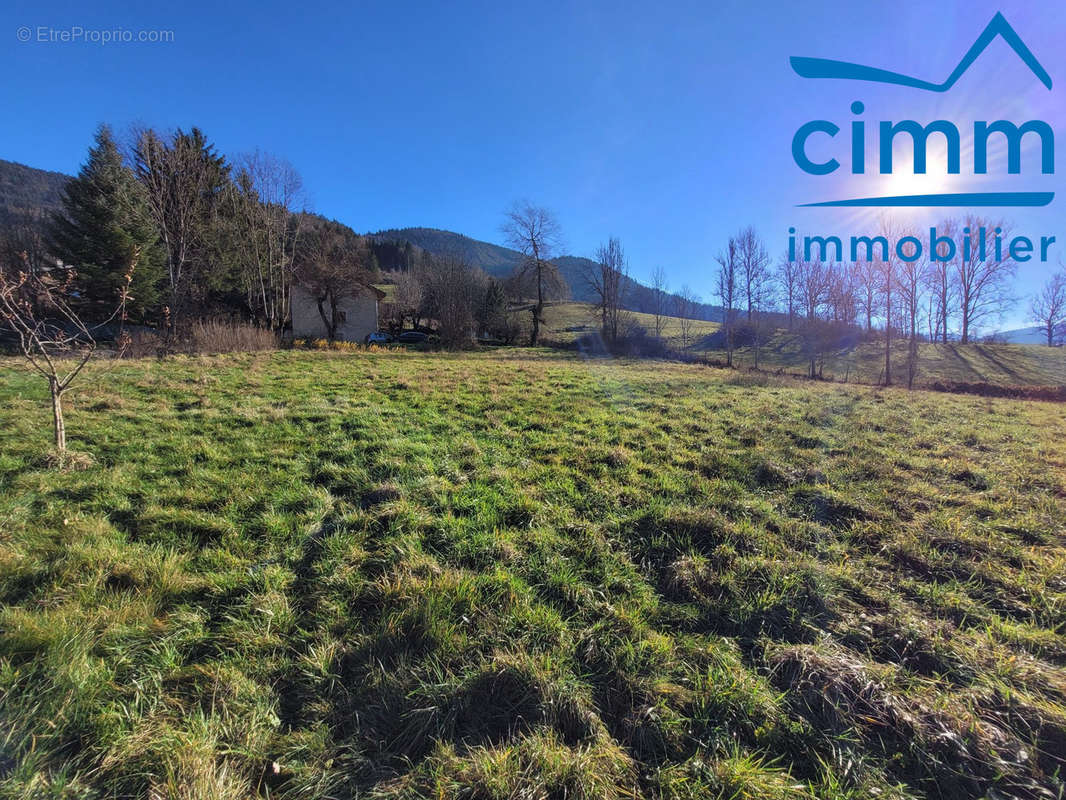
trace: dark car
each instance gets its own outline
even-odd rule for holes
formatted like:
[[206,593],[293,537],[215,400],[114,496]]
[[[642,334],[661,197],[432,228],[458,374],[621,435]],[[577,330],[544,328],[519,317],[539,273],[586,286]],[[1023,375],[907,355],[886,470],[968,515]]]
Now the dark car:
[[429,338],[428,334],[421,331],[416,331],[412,330],[403,332],[397,337],[396,341],[403,344],[416,344],[425,343]]

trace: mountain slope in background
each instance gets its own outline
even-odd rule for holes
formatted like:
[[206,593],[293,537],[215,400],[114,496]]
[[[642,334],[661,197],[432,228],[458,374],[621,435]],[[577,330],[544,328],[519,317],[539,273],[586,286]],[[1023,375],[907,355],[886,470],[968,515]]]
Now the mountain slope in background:
[[[422,227],[383,230],[369,235],[375,243],[375,253],[384,268],[395,268],[399,265],[412,263],[420,250],[435,255],[454,255],[460,257],[468,264],[498,278],[508,277],[522,261],[522,254],[513,249],[479,240],[454,232]],[[0,228],[13,226],[21,221],[54,211],[60,207],[62,191],[72,176],[38,169],[14,162],[0,160]],[[598,267],[596,262],[584,257],[565,255],[553,259],[570,290],[570,298],[578,302],[592,303],[596,300],[587,276]],[[628,279],[624,304],[628,310],[651,313],[654,307],[652,289],[635,280]],[[721,306],[700,303],[696,305],[693,317],[703,320],[722,321]],[[667,297],[667,314],[673,314],[676,295]]]
[[1043,328],[1034,326],[1032,327],[1021,328],[998,332],[996,335],[997,339],[1002,339],[1004,342],[1014,344],[1026,344],[1047,345],[1047,337]]
[[[474,239],[461,234],[437,229],[415,227],[381,231],[370,235],[377,241],[407,242],[416,247],[435,255],[452,255],[460,257],[469,264],[497,278],[506,278],[520,264],[523,256],[516,250]],[[553,260],[570,289],[571,299],[577,302],[594,303],[596,299],[587,276],[599,266],[592,259],[564,254]],[[650,313],[653,309],[652,289],[635,280],[628,279],[625,305],[630,310]],[[721,307],[702,303],[696,306],[696,318],[712,321],[722,321]],[[676,295],[668,296],[668,311],[671,315]]]
[[18,220],[58,209],[61,202],[62,191],[71,177],[62,173],[41,170],[18,163],[0,159],[0,225],[12,224]]
[[463,259],[469,266],[480,269],[495,277],[503,277],[510,273],[520,262],[522,258],[520,253],[512,249],[473,239],[461,234],[432,228],[413,227],[409,228],[384,230],[370,236],[377,241],[391,241],[408,242],[425,251],[437,255],[453,255]]

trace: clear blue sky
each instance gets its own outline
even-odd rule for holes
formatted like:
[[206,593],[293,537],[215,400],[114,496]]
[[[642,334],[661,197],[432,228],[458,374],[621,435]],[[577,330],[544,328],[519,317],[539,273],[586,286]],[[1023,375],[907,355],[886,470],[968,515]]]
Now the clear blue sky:
[[[881,177],[807,176],[791,160],[790,143],[797,126],[812,118],[831,119],[848,132],[851,100],[864,100],[867,120],[955,118],[964,132],[973,119],[1046,119],[1058,128],[1066,115],[1066,5],[1060,1],[948,2],[886,2],[500,3],[366,3],[195,2],[148,4],[8,0],[0,12],[0,63],[5,75],[0,157],[70,173],[78,170],[96,124],[107,121],[120,133],[137,123],[165,129],[198,125],[227,155],[261,148],[288,158],[302,174],[313,209],[364,231],[415,225],[444,228],[496,242],[502,212],[515,198],[528,197],[557,211],[570,253],[589,256],[609,234],[621,237],[636,277],[645,279],[657,263],[667,267],[675,287],[684,282],[709,299],[713,258],[731,232],[754,223],[775,254],[785,250],[788,225],[816,233],[862,234],[877,226],[872,216],[794,207],[804,201],[888,193]],[[949,93],[937,95],[910,89],[798,78],[789,67],[788,56],[807,55],[857,61],[939,81],[944,79],[996,11],[1002,11],[1057,83],[1051,93],[998,41]],[[174,31],[171,43],[19,42],[18,27],[37,27]],[[1025,186],[1061,193],[1049,209],[1008,213],[1018,233],[1059,235],[1066,258],[1062,179],[1036,176]],[[1020,273],[1018,292],[1029,291],[1050,269],[1033,263]],[[926,226],[943,214],[917,213],[909,221]]]

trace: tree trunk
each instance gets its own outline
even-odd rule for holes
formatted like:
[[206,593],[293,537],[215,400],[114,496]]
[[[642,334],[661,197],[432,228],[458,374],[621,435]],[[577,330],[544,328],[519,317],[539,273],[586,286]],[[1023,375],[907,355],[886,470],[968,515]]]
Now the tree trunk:
[[536,346],[539,337],[540,315],[540,306],[539,303],[532,309],[533,318],[532,323],[532,329],[530,341],[530,346]]
[[884,385],[888,386],[892,384],[891,371],[891,322],[886,320],[885,341],[885,374]]
[[65,428],[62,406],[62,391],[56,378],[52,377],[50,380],[50,389],[53,413],[54,431],[54,443],[57,450],[61,452],[65,451],[66,447]]
[[537,302],[533,311],[533,324],[530,342],[530,346],[536,346],[538,342],[539,338],[540,323],[543,310],[543,282],[542,269],[538,256],[537,258],[536,272],[537,280]]

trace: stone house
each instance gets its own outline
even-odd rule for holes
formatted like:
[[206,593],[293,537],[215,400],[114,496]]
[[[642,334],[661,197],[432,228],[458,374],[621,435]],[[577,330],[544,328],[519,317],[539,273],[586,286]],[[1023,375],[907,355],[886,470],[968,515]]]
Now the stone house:
[[[337,306],[338,322],[336,330],[336,340],[362,342],[367,335],[378,330],[378,302],[385,297],[385,293],[374,287],[356,282],[340,299]],[[292,336],[297,339],[308,338],[313,339],[328,338],[328,331],[320,313],[316,299],[306,288],[298,284],[293,284],[291,291]],[[328,316],[330,306],[324,305]]]

